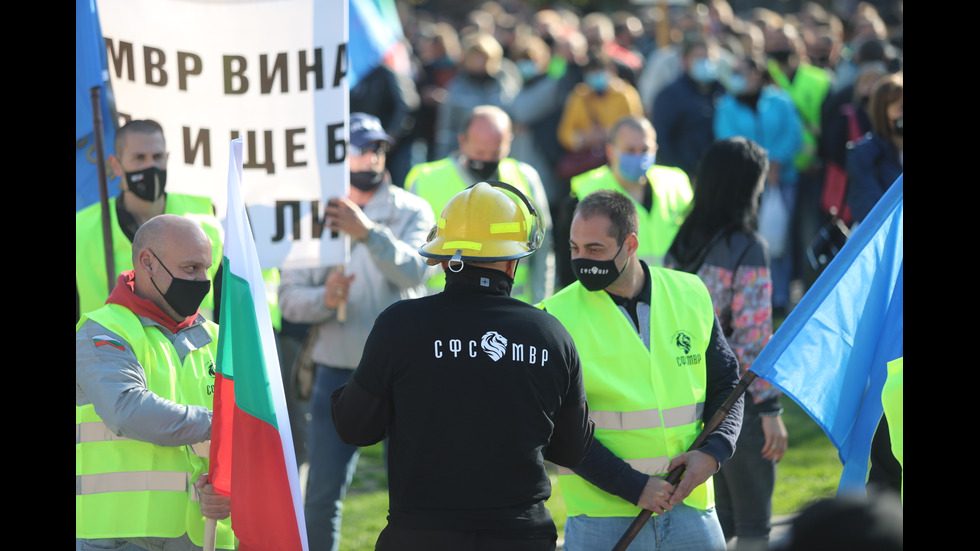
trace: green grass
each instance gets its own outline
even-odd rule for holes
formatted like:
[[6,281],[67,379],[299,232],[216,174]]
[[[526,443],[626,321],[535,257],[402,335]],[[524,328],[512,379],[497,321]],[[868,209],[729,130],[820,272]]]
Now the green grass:
[[[789,448],[779,465],[773,505],[774,515],[785,515],[799,511],[814,499],[834,495],[842,469],[835,449],[821,429],[790,399],[784,398],[784,419],[789,435]],[[378,535],[385,525],[388,504],[381,444],[363,449],[357,472],[344,505],[341,551],[372,551]],[[554,494],[547,504],[561,535],[565,522],[565,514],[554,467],[549,467]]]

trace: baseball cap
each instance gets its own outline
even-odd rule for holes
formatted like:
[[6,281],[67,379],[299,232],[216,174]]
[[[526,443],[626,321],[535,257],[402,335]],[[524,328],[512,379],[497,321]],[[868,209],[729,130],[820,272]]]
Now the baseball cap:
[[350,144],[357,147],[362,147],[372,142],[381,141],[387,142],[389,145],[393,145],[394,139],[386,133],[378,118],[365,113],[350,113]]

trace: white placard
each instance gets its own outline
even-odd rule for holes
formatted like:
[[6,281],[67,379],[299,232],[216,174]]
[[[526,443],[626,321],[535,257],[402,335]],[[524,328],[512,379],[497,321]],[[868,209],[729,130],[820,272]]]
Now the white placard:
[[346,77],[347,0],[97,0],[108,53],[110,78],[118,111],[122,117],[154,119],[163,126],[169,152],[167,191],[210,196],[222,218],[226,208],[227,162],[231,140],[238,134],[245,138],[243,193],[262,266],[290,268],[344,263],[349,246],[345,235],[333,236],[319,225],[328,198],[348,195],[348,174],[346,158],[348,97]]

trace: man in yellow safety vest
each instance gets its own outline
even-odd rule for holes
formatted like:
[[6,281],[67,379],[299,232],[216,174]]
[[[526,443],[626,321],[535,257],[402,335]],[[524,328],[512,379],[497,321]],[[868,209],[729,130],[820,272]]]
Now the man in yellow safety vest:
[[[594,443],[583,462],[573,469],[559,469],[559,479],[568,517],[565,529],[565,550],[572,551],[612,548],[644,507],[655,514],[640,531],[633,545],[638,549],[689,549],[724,550],[726,543],[715,512],[711,476],[732,455],[741,424],[742,400],[737,401],[723,423],[698,450],[688,450],[705,423],[731,393],[738,381],[737,361],[722,333],[707,289],[697,276],[651,266],[639,259],[638,217],[633,200],[619,191],[601,190],[584,197],[576,208],[569,233],[572,262],[577,281],[543,302],[543,307],[562,322],[575,341],[582,362],[584,384],[596,430]],[[676,489],[666,482],[663,475],[682,464],[687,470]]]
[[229,520],[230,498],[217,494],[207,480],[217,345],[217,325],[201,316],[198,309],[211,287],[208,272],[212,265],[211,241],[198,223],[182,216],[165,214],[150,219],[135,233],[133,244],[133,270],[122,272],[105,306],[82,315],[76,329],[76,536],[81,549],[125,549],[129,542],[146,549],[199,549],[203,544],[205,518],[217,519],[216,548],[233,550],[235,543]]

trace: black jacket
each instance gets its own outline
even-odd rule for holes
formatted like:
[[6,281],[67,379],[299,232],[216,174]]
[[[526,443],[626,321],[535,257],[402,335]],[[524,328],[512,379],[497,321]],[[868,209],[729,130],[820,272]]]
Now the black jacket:
[[571,338],[560,322],[549,314],[509,296],[512,280],[500,271],[469,266],[459,273],[448,272],[446,291],[437,295],[395,303],[379,316],[366,343],[362,360],[348,383],[333,394],[333,417],[339,436],[347,443],[364,447],[388,437],[390,525],[416,529],[493,531],[516,538],[555,536],[555,527],[544,505],[551,492],[544,459],[572,468],[580,462],[591,445],[594,427],[588,415],[578,355]]

